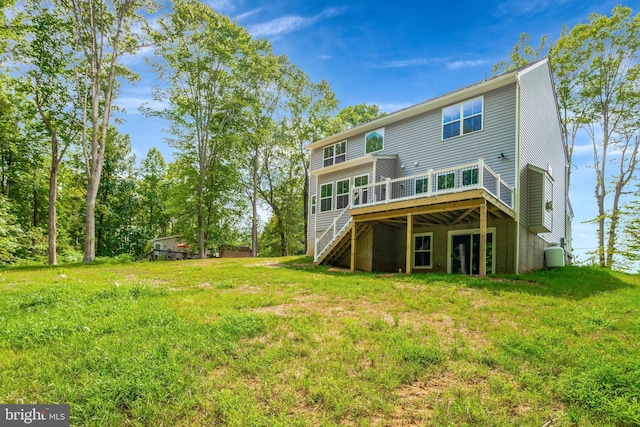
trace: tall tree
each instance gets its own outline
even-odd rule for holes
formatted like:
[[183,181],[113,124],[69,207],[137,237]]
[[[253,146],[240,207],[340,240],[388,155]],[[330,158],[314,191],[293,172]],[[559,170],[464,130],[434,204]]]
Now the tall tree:
[[288,77],[290,95],[287,107],[290,117],[286,123],[288,128],[284,135],[290,135],[291,140],[295,141],[297,145],[297,153],[296,157],[301,162],[303,177],[303,207],[305,246],[307,241],[306,236],[308,229],[309,196],[310,178],[309,153],[306,146],[310,143],[335,133],[343,129],[341,122],[334,119],[339,103],[327,82],[323,80],[318,83],[311,82],[306,74],[301,70],[297,70]]
[[57,198],[58,176],[60,165],[79,128],[76,111],[73,104],[72,93],[73,74],[70,66],[73,56],[73,24],[53,10],[38,1],[28,1],[24,3],[25,10],[14,19],[14,27],[23,29],[23,42],[15,45],[14,57],[26,66],[32,100],[43,127],[49,139],[50,155],[48,203],[48,262],[53,265],[57,264],[56,250],[57,244]]
[[87,180],[85,224],[84,262],[92,262],[95,258],[95,205],[104,161],[107,135],[111,118],[113,100],[116,95],[120,76],[132,75],[117,62],[124,53],[135,53],[141,44],[132,26],[144,20],[137,12],[145,6],[151,7],[153,3],[148,0],[60,0],[61,4],[70,8],[75,28],[75,42],[80,50],[74,67],[78,99],[82,112],[82,131],[80,139],[84,157]]
[[142,161],[139,169],[140,181],[140,187],[139,191],[141,196],[142,211],[141,226],[146,230],[145,233],[148,239],[167,235],[169,224],[169,218],[166,209],[168,194],[167,167],[164,158],[159,150],[154,147],[149,150],[146,156]]
[[276,57],[270,54],[256,57],[256,68],[257,72],[251,74],[251,80],[243,82],[247,88],[247,106],[244,110],[240,136],[243,155],[242,163],[247,171],[246,178],[244,182],[248,190],[252,208],[251,229],[251,240],[252,256],[258,256],[258,233],[260,192],[264,170],[270,167],[267,161],[273,149],[273,135],[276,131],[278,122],[284,118],[284,101],[287,95],[286,90],[286,69],[292,66],[284,56]]
[[254,41],[246,30],[202,3],[192,0],[175,1],[171,14],[158,20],[159,30],[153,32],[153,38],[156,44],[156,55],[152,65],[159,72],[160,78],[169,84],[165,90],[157,89],[155,97],[168,100],[169,108],[157,113],[169,120],[172,137],[171,144],[178,149],[177,157],[183,159],[181,164],[195,168],[194,199],[197,221],[197,239],[200,257],[205,257],[207,249],[207,228],[215,212],[221,212],[224,207],[224,198],[217,200],[210,198],[235,179],[224,174],[237,172],[232,165],[235,139],[231,131],[233,124],[244,107],[246,101],[247,89],[243,83],[251,73],[255,72],[255,59],[267,46],[266,42]]
[[141,204],[137,191],[138,184],[134,170],[135,156],[132,152],[129,135],[120,135],[116,128],[111,126],[107,135],[105,155],[105,160],[96,203],[96,255],[101,256],[114,256],[122,254],[130,254],[141,255],[147,239],[137,219],[141,214]]
[[34,120],[35,110],[29,100],[28,86],[23,79],[14,78],[4,74],[0,76],[0,192],[12,203],[14,216],[24,232],[20,237],[21,248],[19,255],[27,257],[34,257],[39,255],[43,233],[41,226],[46,217],[46,186],[43,179],[46,159],[46,144],[43,144],[42,137]]
[[[620,211],[619,200],[637,166],[637,140],[635,136],[640,130],[636,118],[639,112],[640,98],[639,76],[640,68],[639,58],[640,50],[640,15],[633,16],[630,8],[617,6],[609,17],[592,13],[588,23],[577,25],[565,36],[579,47],[573,59],[578,65],[577,77],[581,98],[588,100],[589,123],[584,127],[591,141],[593,149],[593,167],[596,174],[594,193],[598,208],[598,257],[600,266],[610,268],[614,260]],[[614,179],[612,187],[608,185],[609,175],[606,169],[611,160],[618,164],[618,174]],[[611,193],[614,205],[608,210],[606,200]],[[624,155],[609,157],[614,149]]]

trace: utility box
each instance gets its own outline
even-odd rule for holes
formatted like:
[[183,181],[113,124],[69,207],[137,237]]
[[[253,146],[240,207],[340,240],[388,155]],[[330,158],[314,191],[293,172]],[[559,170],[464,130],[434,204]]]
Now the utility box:
[[547,268],[559,268],[565,266],[565,259],[564,248],[557,246],[552,246],[544,249],[544,255]]

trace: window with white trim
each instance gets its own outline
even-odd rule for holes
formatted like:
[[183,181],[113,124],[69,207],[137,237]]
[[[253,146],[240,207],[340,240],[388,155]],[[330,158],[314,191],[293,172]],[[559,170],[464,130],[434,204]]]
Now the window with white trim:
[[473,168],[471,169],[467,169],[463,171],[462,179],[463,181],[463,186],[477,185],[478,181],[478,168]]
[[424,178],[417,178],[415,181],[415,194],[420,194],[427,193],[428,191],[428,178],[426,177]]
[[337,181],[336,184],[337,191],[336,192],[336,209],[343,209],[347,207],[349,202],[349,179],[345,180]]
[[381,128],[374,131],[365,134],[365,155],[373,152],[379,151],[384,149],[384,128]]
[[455,172],[449,172],[447,173],[442,173],[437,176],[437,189],[442,190],[451,189],[455,187]]
[[482,130],[483,123],[482,119],[483,105],[483,97],[479,97],[468,101],[451,106],[442,109],[442,121],[443,125],[442,132],[442,138],[446,139],[461,135],[468,134],[477,131]]
[[432,247],[433,233],[417,233],[413,235],[413,267],[420,268],[432,268]]
[[346,141],[343,141],[336,144],[324,147],[323,154],[323,160],[324,158],[323,167],[329,166],[343,162],[346,160]]
[[316,214],[316,211],[317,199],[315,195],[311,197],[311,215]]
[[332,210],[333,186],[332,182],[321,186],[320,203],[320,212],[323,212]]

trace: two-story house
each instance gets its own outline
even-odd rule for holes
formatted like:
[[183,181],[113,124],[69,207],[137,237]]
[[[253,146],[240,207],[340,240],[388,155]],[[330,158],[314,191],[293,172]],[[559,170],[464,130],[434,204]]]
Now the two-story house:
[[355,270],[398,272],[428,271],[470,274],[514,273],[543,268],[545,247],[559,245],[569,252],[571,212],[566,181],[568,166],[549,61],[544,59],[360,125],[309,145],[311,171],[308,248],[316,263],[339,265]]

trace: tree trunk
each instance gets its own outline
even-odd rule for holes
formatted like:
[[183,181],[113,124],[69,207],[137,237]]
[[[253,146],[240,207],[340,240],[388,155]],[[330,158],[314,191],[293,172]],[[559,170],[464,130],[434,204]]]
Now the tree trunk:
[[95,208],[97,196],[98,184],[97,180],[92,177],[90,177],[87,189],[85,215],[86,213],[85,224],[86,228],[85,232],[84,253],[83,263],[93,262],[95,259]]
[[[600,188],[601,184],[599,182],[596,192],[596,196],[598,208],[598,260],[600,267],[607,267],[605,253],[605,217],[606,215],[604,203],[604,197],[605,199],[604,191],[600,192]],[[601,180],[602,178],[598,176],[598,180]]]
[[281,248],[281,256],[288,256],[288,251],[286,239],[286,235],[282,221],[282,219],[280,215],[276,215],[277,221],[277,227],[280,238]]
[[197,191],[198,193],[197,211],[198,229],[198,236],[199,258],[204,259],[206,258],[205,239],[205,233],[204,228],[205,228],[203,200],[203,184],[202,180],[200,180]]
[[[32,225],[33,229],[36,229],[38,225],[38,199],[37,188],[34,188],[33,193],[33,210]],[[35,234],[31,234],[31,256],[35,258],[36,254],[36,243],[37,243],[36,239]],[[34,181],[35,183],[35,176]]]
[[608,268],[612,267],[614,261],[613,258],[616,251],[617,235],[617,228],[619,221],[619,217],[620,213],[619,208],[619,200],[620,196],[618,187],[616,189],[616,194],[614,195],[614,199],[610,221],[608,233],[607,243],[606,264]]
[[50,175],[49,192],[48,198],[49,202],[49,207],[48,211],[49,215],[48,222],[48,261],[49,265],[57,265],[57,257],[56,253],[57,245],[57,211],[56,207],[57,199],[57,182],[59,162],[57,160],[57,152],[53,157],[52,155]]
[[258,251],[258,213],[257,208],[258,186],[258,149],[256,148],[252,161],[253,177],[253,188],[251,200],[252,204],[252,256],[256,258]]

